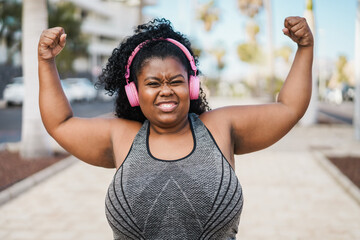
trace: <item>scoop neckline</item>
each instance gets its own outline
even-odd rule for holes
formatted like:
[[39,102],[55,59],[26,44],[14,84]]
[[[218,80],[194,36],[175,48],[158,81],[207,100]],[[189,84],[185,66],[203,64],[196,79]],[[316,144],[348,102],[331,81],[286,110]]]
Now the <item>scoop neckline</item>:
[[147,125],[146,144],[147,151],[150,157],[154,159],[155,160],[165,162],[175,162],[183,160],[187,158],[192,155],[196,148],[196,141],[195,132],[194,132],[192,119],[189,114],[188,116],[189,122],[190,123],[190,127],[193,139],[193,148],[190,153],[189,152],[186,156],[176,159],[167,160],[165,159],[161,159],[154,156],[153,155],[150,150],[149,141],[150,128],[150,124],[148,121]]

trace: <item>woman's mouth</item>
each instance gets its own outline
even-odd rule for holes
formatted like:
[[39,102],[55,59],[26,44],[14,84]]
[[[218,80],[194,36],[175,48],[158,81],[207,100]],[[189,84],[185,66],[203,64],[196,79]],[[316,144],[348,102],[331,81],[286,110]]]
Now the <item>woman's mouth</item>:
[[174,102],[162,102],[164,103],[159,103],[155,105],[162,111],[165,112],[171,112],[176,108],[178,104]]

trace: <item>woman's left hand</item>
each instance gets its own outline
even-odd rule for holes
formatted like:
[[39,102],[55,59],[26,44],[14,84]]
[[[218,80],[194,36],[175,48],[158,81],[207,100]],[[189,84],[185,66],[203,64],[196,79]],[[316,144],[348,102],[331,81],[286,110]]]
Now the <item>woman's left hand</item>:
[[284,22],[285,29],[284,27],[283,32],[283,33],[289,37],[295,42],[297,43],[299,47],[305,47],[312,46],[314,45],[314,41],[312,33],[309,27],[305,18],[301,17],[287,17]]

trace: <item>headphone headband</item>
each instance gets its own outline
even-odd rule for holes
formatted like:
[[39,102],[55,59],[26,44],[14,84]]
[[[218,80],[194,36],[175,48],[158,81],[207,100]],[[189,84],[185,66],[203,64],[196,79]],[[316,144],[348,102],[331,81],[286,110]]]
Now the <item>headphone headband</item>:
[[[191,68],[194,72],[195,77],[196,75],[197,70],[196,66],[195,61],[193,57],[190,53],[188,49],[182,44],[176,40],[169,38],[161,38],[157,39],[153,39],[153,41],[164,40],[165,40],[172,43],[181,49],[184,54],[185,54],[189,61],[191,66]],[[131,54],[129,58],[128,59],[127,66],[126,64],[125,76],[127,84],[129,84],[130,71],[130,67],[132,62],[136,55],[144,45],[145,45],[151,40],[146,40],[138,45]]]

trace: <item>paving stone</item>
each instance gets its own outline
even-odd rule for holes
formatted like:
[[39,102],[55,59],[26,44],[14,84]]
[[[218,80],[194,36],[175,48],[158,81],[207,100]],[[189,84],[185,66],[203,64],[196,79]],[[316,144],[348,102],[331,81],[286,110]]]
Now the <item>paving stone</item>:
[[31,240],[39,238],[40,234],[32,230],[16,230],[9,234],[6,239],[21,240]]
[[10,235],[9,231],[7,231],[3,229],[1,229],[0,232],[0,239],[8,239],[9,233]]

